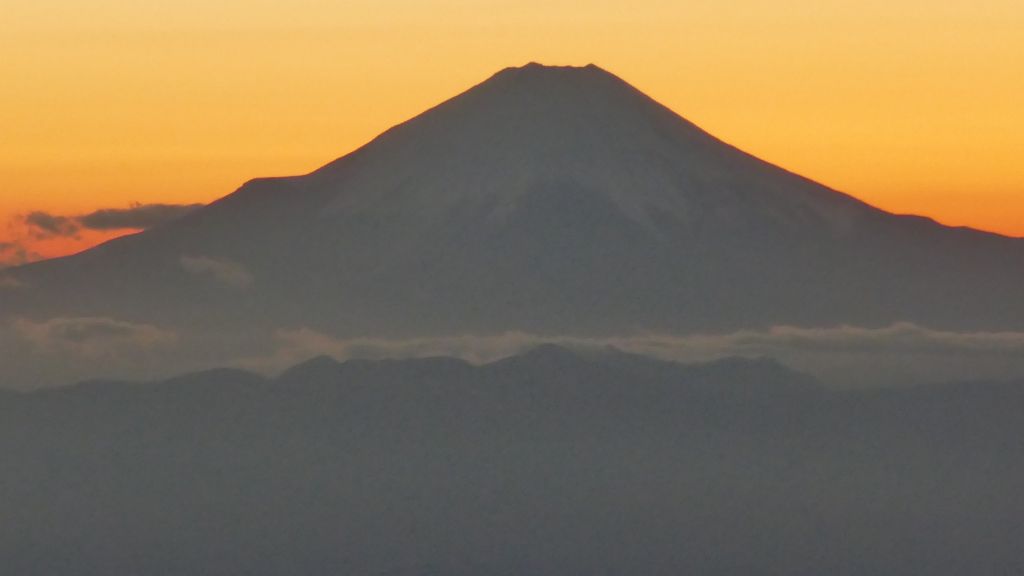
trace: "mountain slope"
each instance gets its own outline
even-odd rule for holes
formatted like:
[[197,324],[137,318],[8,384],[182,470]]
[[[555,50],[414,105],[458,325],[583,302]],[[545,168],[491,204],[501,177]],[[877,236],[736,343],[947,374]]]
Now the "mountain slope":
[[361,149],[305,176],[253,180],[232,194],[169,225],[115,241],[82,254],[8,271],[29,289],[4,291],[0,318],[107,317],[206,335],[203,350],[216,349],[212,334],[226,334],[222,341],[257,340],[281,327],[309,327],[340,336],[393,336],[520,331],[567,334],[716,331],[777,325],[883,325],[899,321],[957,330],[1024,329],[1024,241],[975,231],[949,228],[925,219],[892,215],[761,161],[719,141],[614,76],[594,66],[557,68],[533,65],[505,70],[461,95],[385,133]]

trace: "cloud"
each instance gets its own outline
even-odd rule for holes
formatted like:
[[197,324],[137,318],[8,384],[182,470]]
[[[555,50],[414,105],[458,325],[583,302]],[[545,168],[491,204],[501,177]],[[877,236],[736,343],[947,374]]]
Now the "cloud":
[[146,324],[139,324],[102,317],[72,317],[68,318],[55,318],[39,322],[21,319],[14,322],[15,333],[23,340],[29,343],[38,351],[49,353],[66,354],[93,359],[107,359],[114,360],[132,356],[141,351],[168,346],[178,340],[174,333]]
[[995,355],[1024,353],[1024,332],[955,332],[932,330],[910,323],[897,323],[883,328],[870,328],[847,326],[828,328],[805,328],[785,326],[775,327],[767,331],[755,331],[747,330],[719,336],[692,336],[679,339],[650,339],[643,344],[653,350],[678,348],[681,340],[691,349],[705,352],[724,351],[740,355],[759,354],[771,355],[775,353],[796,351],[856,354],[894,353],[916,355],[945,355],[950,354]]
[[353,359],[416,358],[439,356],[449,356],[459,358],[475,363],[484,363],[517,354],[541,343],[559,343],[565,345],[593,344],[597,341],[560,337],[544,337],[522,333],[513,332],[490,336],[458,336],[402,339],[360,338],[341,339],[307,328],[278,331],[276,335],[277,347],[270,356],[244,359],[236,363],[241,367],[264,372],[272,372],[281,370],[316,356],[326,355],[341,360]]
[[12,276],[0,273],[0,290],[6,290],[21,289],[27,287],[27,283]]
[[22,244],[18,242],[0,242],[0,269],[7,267],[22,265],[29,262],[41,259],[40,255],[28,249]]
[[135,203],[126,208],[104,208],[86,214],[69,216],[55,214],[44,211],[33,211],[21,217],[22,222],[28,227],[31,235],[37,239],[46,239],[58,237],[77,237],[82,230],[105,231],[143,229],[147,229],[181,217],[201,207],[201,204],[147,204]]
[[907,384],[962,378],[1024,377],[1024,332],[952,332],[928,329],[907,322],[879,328],[844,326],[825,328],[808,328],[781,326],[765,330],[744,330],[726,334],[682,336],[651,334],[598,338],[535,335],[516,332],[485,336],[454,336],[430,338],[391,339],[358,338],[342,339],[306,328],[277,332],[277,346],[271,355],[239,361],[239,366],[264,372],[275,372],[318,355],[327,355],[342,360],[354,358],[408,358],[438,356],[452,356],[476,363],[484,363],[511,356],[543,343],[588,349],[614,347],[624,351],[677,362],[703,362],[728,357],[772,357],[798,369],[814,373],[828,382],[844,386]]
[[104,231],[126,229],[147,229],[179,218],[201,207],[203,204],[142,204],[136,203],[127,208],[112,208],[102,209],[77,217],[76,222],[85,229]]
[[243,265],[226,259],[214,258],[203,256],[182,256],[179,261],[182,269],[189,273],[199,275],[208,275],[220,283],[237,288],[243,288],[254,282],[251,274]]
[[29,228],[33,236],[38,239],[42,239],[56,237],[77,237],[80,227],[74,218],[57,215],[42,211],[33,211],[24,216],[23,221]]
[[315,356],[328,355],[340,360],[450,356],[481,364],[518,354],[544,342],[580,349],[602,349],[611,346],[624,351],[683,363],[704,362],[732,356],[774,358],[790,367],[816,376],[822,383],[841,388],[920,385],[937,382],[1024,379],[1024,332],[950,332],[904,323],[874,328],[847,326],[812,328],[783,326],[762,330],[743,330],[731,333],[692,335],[638,334],[592,338],[540,335],[517,332],[483,335],[462,335],[416,338],[342,338],[306,327],[268,332],[257,330],[241,333],[170,331],[161,327],[107,318],[56,318],[44,321],[19,320],[0,327],[0,349],[9,353],[0,364],[0,381],[5,379],[23,387],[43,386],[97,377],[149,378],[220,366],[236,366],[272,375]]

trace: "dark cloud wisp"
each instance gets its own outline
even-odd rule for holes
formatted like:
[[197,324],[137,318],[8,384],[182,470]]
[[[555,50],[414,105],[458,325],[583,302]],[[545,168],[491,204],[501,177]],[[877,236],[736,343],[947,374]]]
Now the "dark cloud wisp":
[[75,218],[53,214],[42,211],[33,211],[24,216],[24,223],[30,228],[32,235],[38,238],[63,237],[72,237],[77,236],[80,227]]
[[84,228],[94,230],[147,229],[181,217],[201,207],[203,204],[135,204],[127,208],[115,208],[101,209],[77,218],[77,222]]
[[23,217],[24,224],[29,227],[32,235],[38,239],[58,237],[76,237],[81,230],[106,231],[138,229],[148,229],[181,217],[201,207],[202,204],[137,204],[124,208],[112,208],[100,209],[90,213],[76,216],[64,216],[41,211],[33,211]]

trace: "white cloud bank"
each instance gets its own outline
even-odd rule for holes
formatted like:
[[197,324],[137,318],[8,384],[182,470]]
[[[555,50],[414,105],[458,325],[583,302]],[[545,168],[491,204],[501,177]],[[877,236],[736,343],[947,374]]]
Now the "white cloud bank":
[[321,354],[343,360],[355,358],[404,358],[450,356],[481,364],[517,354],[543,343],[590,349],[609,347],[671,361],[700,362],[731,356],[774,358],[795,369],[815,375],[825,384],[843,387],[908,385],[943,381],[1024,378],[1024,332],[954,332],[935,330],[905,323],[875,328],[840,326],[828,328],[777,327],[764,330],[744,330],[726,334],[681,336],[650,334],[600,338],[560,337],[513,332],[486,336],[468,335],[425,338],[339,338],[306,327],[272,333],[177,333],[161,327],[109,318],[56,318],[45,320],[16,320],[0,329],[0,387],[28,388],[64,384],[99,377],[142,379],[165,377],[198,369],[231,366],[272,374]]

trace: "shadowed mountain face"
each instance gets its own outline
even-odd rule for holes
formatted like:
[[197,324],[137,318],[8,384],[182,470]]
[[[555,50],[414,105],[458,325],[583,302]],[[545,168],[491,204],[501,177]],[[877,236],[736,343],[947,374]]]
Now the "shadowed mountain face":
[[520,331],[568,334],[619,334],[644,330],[670,332],[713,331],[776,325],[884,325],[901,320],[946,329],[1024,329],[1024,241],[939,225],[925,219],[891,215],[751,157],[719,141],[598,67],[558,68],[531,65],[506,70],[465,93],[384,134],[360,150],[303,177],[252,180],[235,193],[172,224],[111,243],[79,255],[8,271],[25,289],[4,291],[0,318],[103,317],[206,332],[253,335],[280,326],[308,326],[341,336],[423,335]]
[[731,360],[687,367],[611,351],[580,353],[549,346],[481,367],[450,359],[336,362],[325,357],[302,364],[271,380],[236,371],[212,371],[146,385],[96,382],[69,388],[0,398],[0,510],[0,556],[10,574],[76,575],[141,574],[473,575],[652,574],[748,575],[893,574],[1017,574],[1024,566],[1021,536],[1024,387],[980,384],[850,393],[832,392],[770,361]]

